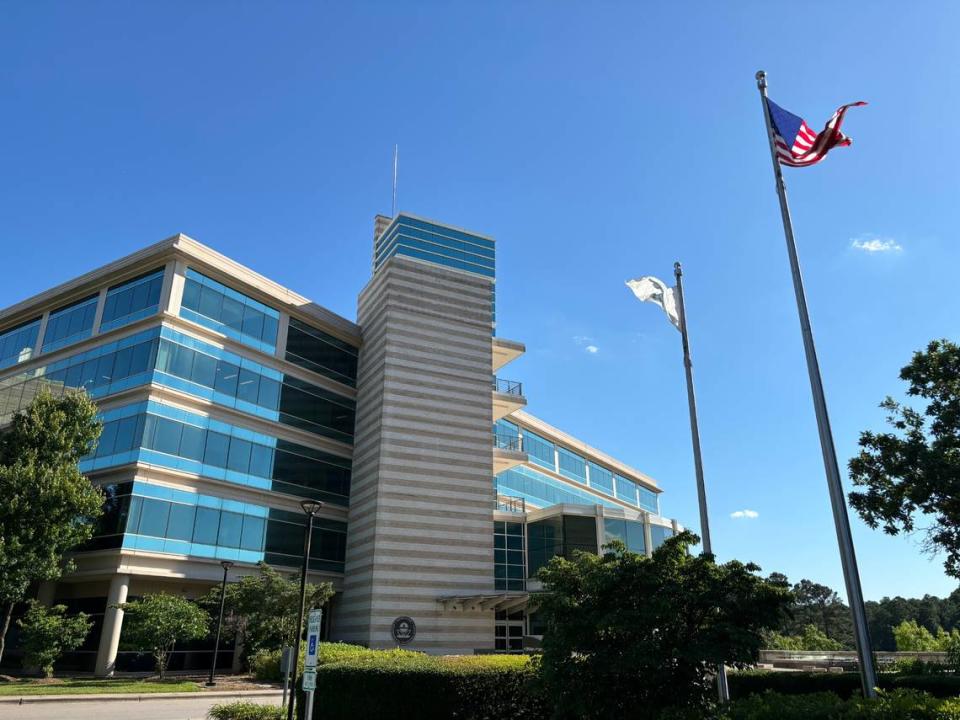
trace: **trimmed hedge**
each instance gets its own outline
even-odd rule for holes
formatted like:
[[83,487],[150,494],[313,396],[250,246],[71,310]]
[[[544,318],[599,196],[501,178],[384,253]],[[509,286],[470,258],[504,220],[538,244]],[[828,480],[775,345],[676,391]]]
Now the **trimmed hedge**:
[[870,700],[859,698],[842,699],[832,693],[819,693],[799,695],[786,695],[769,692],[755,695],[733,702],[720,713],[716,720],[936,720],[960,720],[960,700],[935,698],[927,694],[911,690],[895,690]]
[[318,667],[315,718],[327,720],[449,720],[497,720],[510,717],[519,720],[544,720],[550,716],[537,689],[535,671],[527,656],[493,655],[439,657],[401,650],[381,651],[354,649],[348,657]]
[[[282,682],[283,678],[280,670],[281,650],[259,651],[248,658],[248,662],[251,674],[258,680],[264,682]],[[365,647],[343,643],[319,643],[317,657],[318,666],[350,659],[368,651]],[[306,650],[305,645],[301,644],[299,660],[299,666],[302,670]]]
[[[769,671],[753,671],[731,672],[728,677],[731,697],[740,698],[769,691],[785,695],[797,695],[830,692],[843,699],[858,695],[861,689],[859,673],[850,672],[840,673],[818,672],[781,672]],[[939,698],[948,698],[960,695],[960,676],[944,674],[938,675],[906,675],[882,673],[878,676],[879,687],[884,690],[907,689],[921,690]]]

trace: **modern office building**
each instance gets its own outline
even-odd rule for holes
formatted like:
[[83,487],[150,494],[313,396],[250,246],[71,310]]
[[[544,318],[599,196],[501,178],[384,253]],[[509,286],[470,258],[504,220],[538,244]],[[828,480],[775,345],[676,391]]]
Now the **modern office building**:
[[[80,467],[104,491],[107,508],[93,540],[75,554],[76,571],[39,589],[39,597],[91,613],[97,622],[89,642],[71,661],[100,674],[137,667],[136,655],[121,652],[123,613],[113,605],[161,590],[196,598],[222,578],[221,560],[232,561],[231,577],[254,572],[258,562],[295,572],[302,556],[305,499],[323,501],[312,538],[311,580],[331,582],[337,592],[324,616],[324,636],[376,647],[395,647],[394,620],[411,618],[417,631],[407,647],[437,654],[517,649],[537,630],[526,611],[533,573],[551,557],[583,549],[596,552],[611,538],[620,538],[633,550],[649,553],[677,528],[660,516],[657,482],[525,412],[522,384],[499,377],[499,370],[524,352],[524,344],[495,336],[495,242],[485,236],[403,213],[375,219],[372,279],[359,295],[356,323],[341,317],[187,237],[177,235],[0,311],[0,426],[43,389],[56,393],[83,387],[98,403],[104,425],[102,438]],[[211,649],[200,642],[175,656],[174,669],[209,665]],[[235,650],[228,644],[217,664],[229,666]]]

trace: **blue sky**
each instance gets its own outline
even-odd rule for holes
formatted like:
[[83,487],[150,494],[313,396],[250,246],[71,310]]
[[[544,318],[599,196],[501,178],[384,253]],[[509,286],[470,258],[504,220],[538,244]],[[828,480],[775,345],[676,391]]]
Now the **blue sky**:
[[[622,281],[644,273],[669,278],[674,259],[683,262],[716,553],[843,588],[754,71],[768,70],[771,97],[818,129],[840,103],[863,99],[871,105],[850,111],[845,127],[855,146],[837,150],[819,167],[786,172],[813,321],[841,465],[854,453],[859,430],[882,427],[881,398],[901,391],[897,370],[932,337],[957,337],[958,154],[953,125],[960,103],[960,59],[955,37],[960,8],[953,3],[807,2],[808,16],[829,20],[791,25],[792,5],[769,3],[506,3],[64,3],[31,2],[0,6],[0,231],[6,260],[0,307],[177,232],[184,232],[350,318],[369,271],[373,214],[390,210],[393,144],[400,143],[399,208],[493,235],[498,241],[498,334],[527,343],[528,353],[503,373],[523,382],[531,411],[661,480],[665,514],[698,526],[679,337],[655,307],[635,302]],[[865,596],[947,594],[958,584],[944,576],[939,558],[922,555],[918,538],[889,538],[853,519]],[[748,508],[756,518],[730,518]]]

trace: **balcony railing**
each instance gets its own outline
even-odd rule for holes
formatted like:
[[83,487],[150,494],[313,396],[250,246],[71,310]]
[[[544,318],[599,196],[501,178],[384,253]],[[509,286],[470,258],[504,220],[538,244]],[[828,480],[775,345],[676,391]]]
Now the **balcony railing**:
[[520,452],[522,451],[522,438],[515,436],[495,433],[493,436],[493,446],[498,449]]
[[503,379],[493,376],[492,381],[492,387],[495,392],[516,396],[521,396],[523,395],[521,382]]
[[498,495],[495,502],[495,509],[502,512],[523,513],[526,511],[525,504],[525,499],[521,497]]

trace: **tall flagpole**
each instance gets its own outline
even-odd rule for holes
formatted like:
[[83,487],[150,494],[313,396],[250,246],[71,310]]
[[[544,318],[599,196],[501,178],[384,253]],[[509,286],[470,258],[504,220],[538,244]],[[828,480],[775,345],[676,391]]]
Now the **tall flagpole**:
[[767,100],[766,72],[758,71],[756,77],[762,103],[781,212],[801,328],[823,459],[832,507],[848,601],[851,609],[863,691],[865,697],[875,697],[877,682],[860,581],[843,488],[835,451],[822,382],[809,316],[783,176],[777,154]]
[[[676,294],[685,370],[691,431],[700,517],[702,547],[705,554],[713,555],[703,469],[696,401],[685,311],[682,281],[682,268],[680,262],[675,262],[674,269],[676,284]],[[730,699],[725,666],[721,664],[718,668],[717,678],[719,698],[725,704]]]

